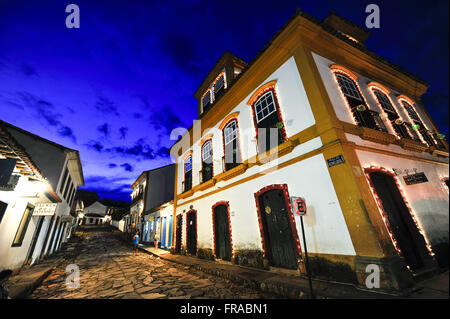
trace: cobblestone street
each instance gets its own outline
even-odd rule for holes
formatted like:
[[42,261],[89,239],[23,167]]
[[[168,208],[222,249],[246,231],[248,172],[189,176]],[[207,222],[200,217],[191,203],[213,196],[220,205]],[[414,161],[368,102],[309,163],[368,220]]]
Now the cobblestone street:
[[[49,277],[28,297],[33,299],[46,298],[52,299],[67,298],[94,298],[115,299],[119,298],[148,299],[167,298],[171,299],[212,298],[278,298],[276,296],[240,286],[226,280],[203,273],[185,266],[172,263],[142,252],[133,257],[131,245],[127,245],[117,237],[117,233],[108,228],[98,228],[76,233],[84,239],[76,243],[70,243],[65,251],[65,261],[51,273]],[[79,268],[79,288],[66,289],[66,267],[70,264],[76,264]]]

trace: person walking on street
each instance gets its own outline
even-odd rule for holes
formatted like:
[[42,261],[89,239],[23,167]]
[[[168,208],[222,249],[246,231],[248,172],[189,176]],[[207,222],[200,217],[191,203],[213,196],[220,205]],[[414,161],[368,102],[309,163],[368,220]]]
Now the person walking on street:
[[133,237],[133,255],[136,255],[138,251],[139,237],[139,233],[137,230],[135,234]]

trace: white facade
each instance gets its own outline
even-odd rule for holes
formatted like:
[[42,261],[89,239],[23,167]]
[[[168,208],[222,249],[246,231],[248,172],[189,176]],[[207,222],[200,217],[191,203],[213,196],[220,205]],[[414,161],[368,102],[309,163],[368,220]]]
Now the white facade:
[[[271,168],[276,168],[300,156],[316,150],[323,145],[318,137],[297,146],[288,154],[262,165],[256,165],[246,170],[243,174],[225,181],[220,181],[204,191],[196,191],[191,197],[177,200],[176,215],[183,214],[182,245],[186,246],[186,214],[191,208],[197,211],[197,247],[213,249],[212,205],[221,201],[228,201],[231,213],[232,250],[262,250],[262,243],[258,221],[257,210],[254,194],[265,187],[275,184],[287,184],[289,195],[306,198],[309,213],[305,220],[305,230],[309,252],[331,254],[356,255],[344,219],[324,158],[321,154],[285,166],[270,173],[265,173],[259,177],[254,176]],[[258,85],[255,90],[266,83],[275,80],[276,84],[275,88],[288,138],[314,125],[315,121],[295,60],[291,57],[269,77]],[[257,154],[251,106],[246,103],[254,92],[252,92],[229,113],[239,112],[238,121],[240,142],[243,162]],[[222,134],[219,128],[220,122],[212,129],[206,130],[203,135],[213,134],[214,177],[223,171],[219,161],[224,156]],[[201,149],[198,140],[192,148],[183,152],[193,151],[193,187],[200,183],[197,172],[201,169],[200,155]],[[179,156],[177,190],[179,195],[183,192],[182,183],[184,176],[183,156]],[[301,229],[297,215],[294,222],[301,242]],[[244,183],[240,181],[250,179]]]

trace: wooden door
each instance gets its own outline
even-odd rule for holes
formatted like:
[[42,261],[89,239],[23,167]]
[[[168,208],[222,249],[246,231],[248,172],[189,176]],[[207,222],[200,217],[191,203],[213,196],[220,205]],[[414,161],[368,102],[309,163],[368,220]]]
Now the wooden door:
[[287,210],[285,196],[282,190],[278,189],[274,189],[264,193],[259,197],[260,207],[264,230],[264,238],[266,245],[266,252],[268,255],[270,263],[273,266],[293,269],[297,269],[298,265],[298,254],[295,247],[295,243],[289,218],[289,214],[292,214]]
[[405,203],[393,177],[382,172],[371,172],[370,177],[376,192],[382,203],[383,209],[387,215],[389,225],[405,260],[412,270],[418,269],[424,267],[424,263],[422,256],[426,249],[426,244],[424,239],[417,228],[409,210]]
[[196,255],[197,245],[197,234],[196,217],[196,213],[197,212],[193,211],[187,214],[187,252],[192,255]]
[[182,215],[178,215],[177,217],[176,226],[176,248],[175,246],[176,252],[180,253],[181,251],[181,247],[182,229]]
[[219,205],[214,208],[215,245],[215,253],[218,258],[225,260],[231,260],[231,251],[230,236],[228,214],[228,210],[227,206],[223,204],[224,205]]

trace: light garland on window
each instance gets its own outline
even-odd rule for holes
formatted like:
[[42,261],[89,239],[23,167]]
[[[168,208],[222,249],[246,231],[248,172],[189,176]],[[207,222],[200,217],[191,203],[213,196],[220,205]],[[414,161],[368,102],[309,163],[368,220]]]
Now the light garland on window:
[[[369,86],[369,90],[372,94],[375,100],[376,100],[380,107],[384,116],[385,122],[387,122],[389,126],[392,130],[397,138],[398,139],[402,138],[401,137],[394,128],[393,124],[391,123],[396,121],[399,119],[402,121],[404,121],[398,110],[391,99],[389,95],[389,92],[386,92],[386,90],[381,88],[380,87],[373,84]],[[374,90],[377,90],[385,94],[398,116],[398,118],[394,120],[390,121],[388,117],[389,115],[378,100],[377,96],[375,94]]]
[[419,232],[423,237],[425,241],[427,250],[431,256],[435,255],[432,250],[431,245],[424,231],[422,226],[416,217],[416,213],[415,212],[410,205],[403,188],[395,173],[383,167],[379,166],[372,165],[363,169],[364,171],[372,193],[376,201],[378,207],[386,228],[394,244],[394,246],[400,255],[403,255],[397,241],[390,227],[390,224],[388,220],[387,214],[383,208],[382,201],[377,194],[371,179],[370,174],[371,171],[380,171],[394,178],[394,180],[399,191],[405,204],[408,209],[413,220]]
[[345,105],[347,106],[347,110],[351,115],[353,120],[353,124],[358,125],[360,125],[359,124],[356,117],[352,112],[353,108],[349,105],[345,95],[343,92],[341,87],[337,79],[337,75],[335,74],[339,73],[342,74],[350,79],[355,85],[358,90],[361,97],[367,108],[369,104],[367,102],[365,98],[359,85],[354,77],[341,69],[337,68],[333,68],[332,71],[335,82],[341,94],[340,94],[343,100]]
[[[421,117],[414,108],[413,103],[410,103],[410,101],[404,97],[400,96],[398,99],[399,103],[402,105],[406,112],[406,114],[409,119],[411,124],[415,123],[414,121],[409,114],[408,110],[405,107],[405,106],[401,103],[404,102],[410,105],[410,106],[415,112],[417,116],[421,122],[423,126],[426,131],[429,131],[428,127],[425,124],[422,118]],[[417,134],[423,143],[429,146],[434,146],[428,144],[423,137],[422,134]],[[437,143],[437,142],[432,134],[431,133],[431,137],[435,143],[436,145]],[[421,131],[417,130],[415,131],[419,132]]]

